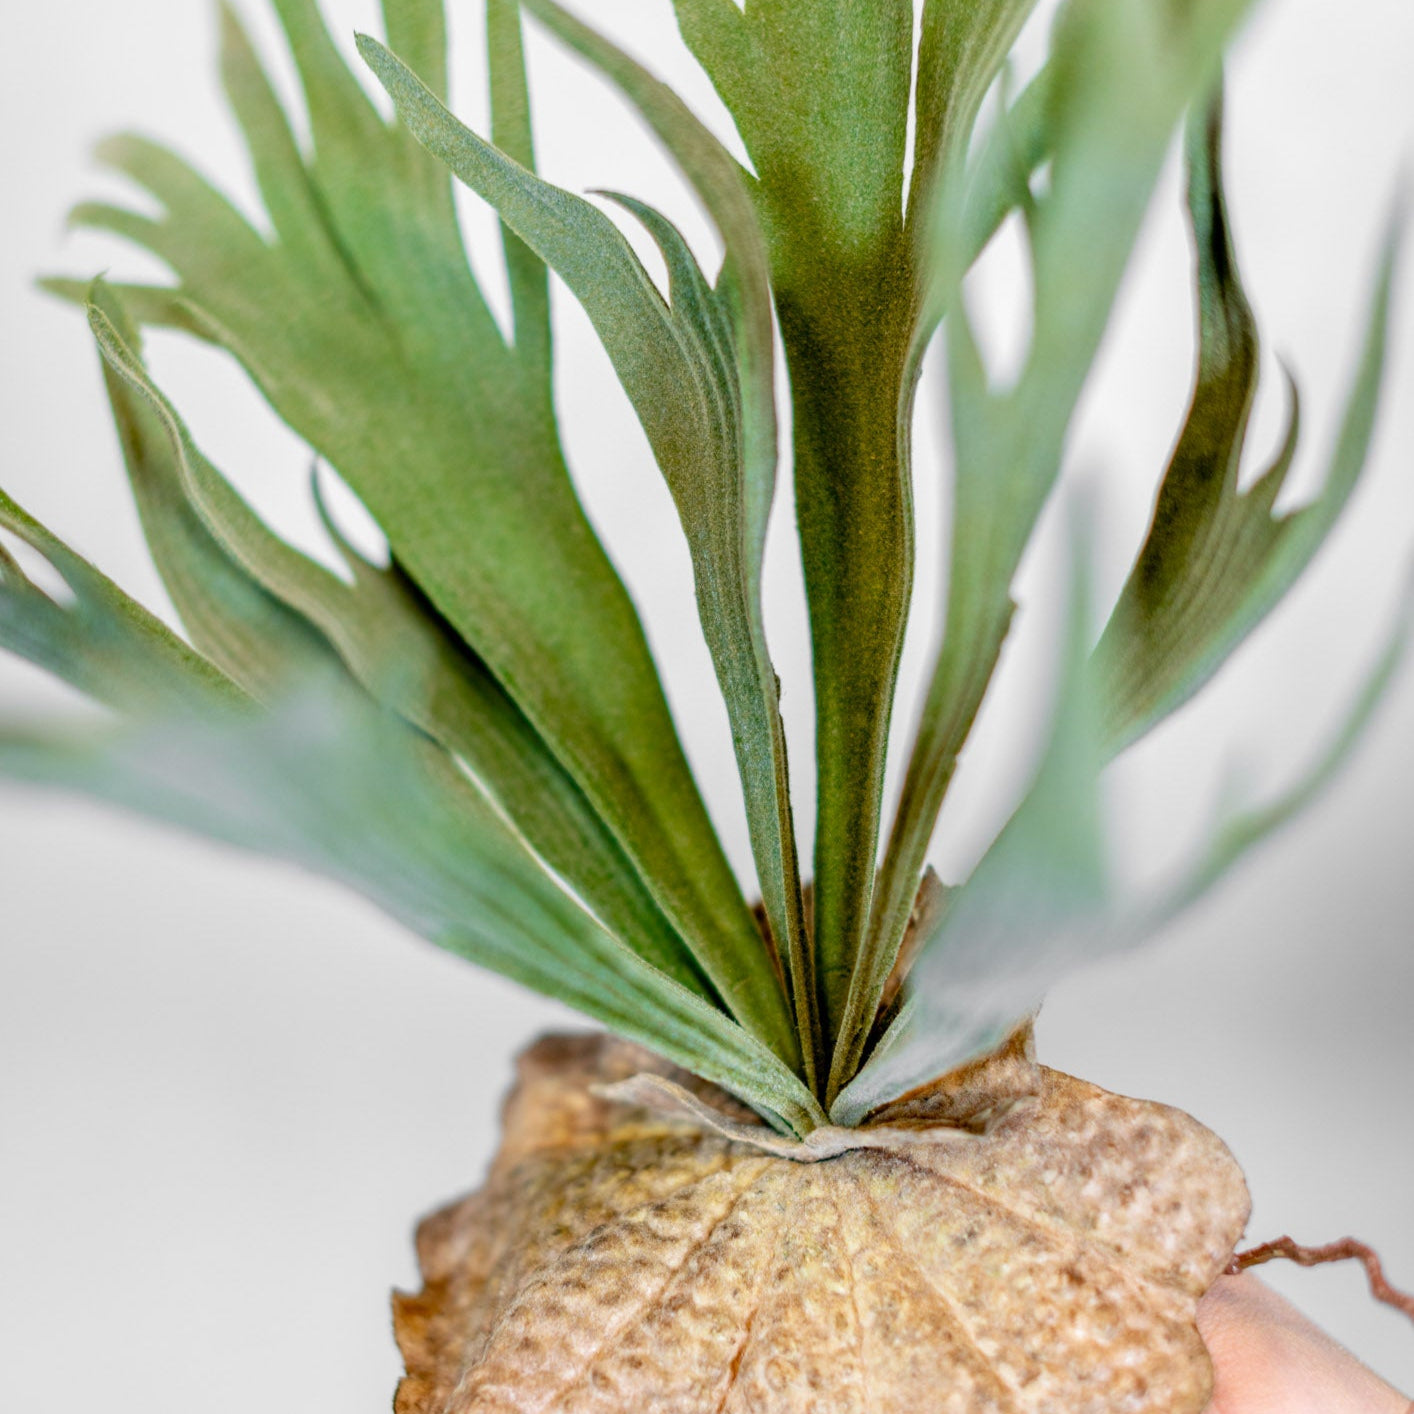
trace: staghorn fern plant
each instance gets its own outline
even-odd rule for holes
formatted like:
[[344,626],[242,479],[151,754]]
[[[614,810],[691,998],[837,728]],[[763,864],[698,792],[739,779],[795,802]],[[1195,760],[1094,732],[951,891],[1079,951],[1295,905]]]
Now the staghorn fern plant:
[[[88,306],[146,535],[192,646],[178,641],[7,499],[3,526],[61,574],[73,599],[47,594],[5,559],[5,641],[129,718],[112,736],[9,733],[0,759],[13,776],[78,787],[343,878],[428,938],[572,1005],[681,1068],[618,1096],[794,1161],[902,1143],[901,1118],[962,1134],[1035,1111],[1037,1074],[1014,1037],[1050,983],[1076,964],[1141,941],[1310,796],[1341,757],[1393,671],[1396,637],[1329,752],[1285,797],[1222,822],[1191,868],[1153,899],[1119,897],[1107,871],[1098,795],[1102,767],[1199,689],[1308,564],[1360,474],[1379,380],[1394,237],[1379,272],[1353,389],[1318,499],[1295,515],[1272,511],[1296,441],[1250,489],[1236,479],[1256,378],[1256,338],[1223,215],[1214,66],[1244,6],[1072,2],[1058,18],[1048,67],[975,136],[976,115],[1030,6],[931,5],[924,9],[911,181],[902,161],[914,63],[908,7],[677,5],[682,30],[732,111],[755,172],[749,178],[668,90],[549,2],[525,8],[621,87],[670,150],[708,208],[726,253],[714,274],[651,207],[617,198],[659,246],[671,280],[665,300],[604,210],[534,178],[516,9],[490,4],[494,149],[445,110],[440,6],[388,4],[387,43],[359,42],[399,114],[386,126],[338,59],[310,3],[277,6],[301,72],[315,155],[304,157],[237,22],[225,18],[223,69],[276,235],[265,241],[191,170],[151,144],[120,139],[105,154],[161,202],[162,219],[88,205],[79,218],[138,240],[176,272],[175,288],[51,282]],[[923,873],[928,838],[1009,630],[1013,576],[1058,472],[1064,438],[1171,134],[1185,114],[1201,313],[1198,382],[1145,545],[1097,647],[1089,651],[1081,544],[1055,718],[1035,783],[966,887],[948,891]],[[705,633],[731,722],[763,903],[754,918],[718,847],[684,762],[633,609],[575,500],[555,431],[545,265],[557,271],[593,321],[646,432],[683,520]],[[363,561],[326,516],[349,570],[333,576],[273,536],[202,456],[141,363],[140,325],[177,327],[233,352],[287,422],[356,489],[389,537],[389,566]],[[908,431],[918,360],[943,323],[956,461],[947,625],[891,830],[883,827],[883,767],[911,575]],[[789,369],[795,485],[814,652],[819,798],[813,866],[801,867],[761,601],[761,555],[778,459],[773,310]],[[1024,212],[1035,285],[1034,332],[1022,374],[1005,390],[989,385],[957,287],[1004,216]],[[514,309],[514,338],[502,338],[464,262],[445,167],[502,214]],[[995,1052],[981,1098],[910,1114],[899,1103]],[[1162,1407],[1200,1407],[1192,1353],[1155,1346],[1164,1374]],[[713,1095],[709,1116],[688,1075],[737,1097],[780,1138]],[[404,1398],[438,1398],[437,1376],[414,1370]]]

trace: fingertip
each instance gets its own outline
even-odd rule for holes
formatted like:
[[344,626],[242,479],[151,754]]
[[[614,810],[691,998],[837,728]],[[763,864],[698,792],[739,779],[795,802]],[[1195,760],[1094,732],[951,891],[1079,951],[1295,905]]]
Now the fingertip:
[[1372,1372],[1277,1293],[1250,1274],[1220,1277],[1198,1306],[1198,1328],[1213,1360],[1215,1383],[1209,1414],[1412,1414],[1409,1400]]

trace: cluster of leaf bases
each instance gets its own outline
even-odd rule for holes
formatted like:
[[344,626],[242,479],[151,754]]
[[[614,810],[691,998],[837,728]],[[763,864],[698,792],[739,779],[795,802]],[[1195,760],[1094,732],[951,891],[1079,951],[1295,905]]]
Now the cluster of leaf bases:
[[[1298,439],[1294,388],[1288,437],[1271,467],[1240,490],[1239,467],[1258,375],[1258,339],[1229,238],[1219,174],[1218,59],[1248,0],[1063,0],[1043,70],[1016,96],[1003,81],[1008,52],[1036,0],[925,0],[916,55],[912,0],[674,0],[681,33],[729,108],[752,166],[747,172],[668,87],[551,0],[522,0],[532,19],[608,78],[652,127],[710,214],[726,253],[713,279],[664,216],[635,198],[610,197],[660,248],[670,279],[665,298],[604,210],[536,177],[517,0],[488,0],[492,141],[448,112],[442,0],[383,0],[387,42],[357,41],[396,112],[386,121],[333,44],[314,0],[273,0],[300,77],[311,137],[302,145],[237,17],[222,11],[221,74],[258,178],[270,231],[260,232],[185,162],[149,140],[112,139],[101,156],[157,199],[161,216],[87,203],[74,218],[133,240],[171,267],[173,285],[49,284],[87,306],[146,539],[188,636],[181,640],[0,492],[0,525],[61,574],[70,594],[47,596],[0,545],[0,641],[118,712],[102,733],[3,732],[0,770],[84,791],[341,878],[430,940],[564,1002],[736,1093],[784,1131],[860,1122],[881,1104],[998,1043],[1064,969],[1148,934],[1307,798],[1338,761],[1393,670],[1396,637],[1327,756],[1286,797],[1221,822],[1190,871],[1160,898],[1119,899],[1107,876],[1096,785],[1104,765],[1202,687],[1303,570],[1349,497],[1370,439],[1385,338],[1393,233],[1378,274],[1362,353],[1318,498],[1295,513],[1273,511]],[[1197,381],[1144,544],[1097,647],[1089,645],[1077,582],[1054,720],[1035,781],[969,881],[950,890],[925,873],[926,845],[1010,627],[1013,577],[1059,471],[1064,440],[1169,141],[1185,117],[1199,324]],[[715,838],[678,741],[638,616],[575,495],[555,422],[547,269],[557,273],[589,316],[645,431],[687,536],[701,621],[730,720],[762,902],[754,916]],[[273,534],[199,451],[141,362],[140,327],[177,328],[230,352],[283,419],[358,493],[388,538],[388,565],[362,559],[324,515],[348,572],[334,575]],[[891,830],[882,834],[882,776],[913,564],[909,426],[921,355],[942,331],[955,468],[946,621]],[[795,494],[812,641],[817,719],[818,823],[807,913],[762,602],[762,554],[778,463],[775,338],[789,368]],[[1033,332],[1023,370],[1008,389],[990,386],[957,287],[1011,212],[1023,217],[1034,289]],[[470,270],[454,210],[453,177],[500,213],[513,307],[513,336],[502,335]]]

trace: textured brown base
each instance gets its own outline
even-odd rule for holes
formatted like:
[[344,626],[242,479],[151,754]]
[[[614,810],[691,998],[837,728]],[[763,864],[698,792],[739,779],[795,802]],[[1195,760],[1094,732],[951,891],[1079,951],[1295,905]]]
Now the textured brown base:
[[669,1075],[736,1119],[751,1118],[727,1097],[621,1041],[589,1036],[544,1038],[525,1053],[505,1109],[503,1146],[482,1189],[424,1221],[417,1237],[425,1290],[393,1298],[396,1333],[408,1370],[396,1396],[396,1414],[560,1414],[587,1410],[610,1414],[914,1414],[1197,1414],[1207,1402],[1212,1372],[1193,1320],[1197,1300],[1228,1263],[1249,1211],[1243,1178],[1222,1142],[1186,1115],[1164,1106],[1125,1099],[1034,1064],[1020,1043],[890,1109],[888,1122],[955,1126],[926,1143],[850,1152],[817,1164],[794,1163],[675,1121],[596,1099],[589,1087],[646,1071]]

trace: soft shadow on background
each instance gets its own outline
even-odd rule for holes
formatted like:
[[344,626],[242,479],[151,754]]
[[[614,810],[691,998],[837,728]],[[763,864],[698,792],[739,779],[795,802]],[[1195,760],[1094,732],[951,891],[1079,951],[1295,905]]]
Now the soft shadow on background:
[[[412,1219],[479,1179],[514,1049],[567,1014],[414,941],[335,887],[76,803],[0,789],[0,1408],[347,1414],[386,1409],[397,1372],[385,1292],[413,1281]],[[1414,1288],[1414,672],[1406,671],[1352,765],[1316,809],[1147,952],[1076,977],[1053,993],[1039,1026],[1042,1058],[1111,1088],[1180,1104],[1228,1139],[1254,1188],[1253,1242],[1287,1231],[1312,1244],[1354,1232],[1382,1250],[1392,1279]],[[30,287],[38,270],[140,274],[151,269],[116,243],[63,235],[62,212],[80,197],[121,192],[86,156],[102,132],[133,126],[170,138],[248,202],[252,187],[214,81],[214,7],[183,0],[52,0],[9,16],[0,66],[0,320],[0,482],[148,604],[165,606],[141,546],[83,321]],[[1230,180],[1239,248],[1268,344],[1254,459],[1272,443],[1282,414],[1276,353],[1294,365],[1306,395],[1305,476],[1314,475],[1346,380],[1375,246],[1401,164],[1414,149],[1414,9],[1404,0],[1268,0],[1238,46],[1231,68]],[[1367,481],[1321,561],[1207,702],[1181,715],[1118,774],[1125,858],[1142,866],[1173,856],[1232,771],[1270,789],[1313,751],[1380,641],[1414,550],[1414,281],[1403,281],[1382,423]],[[738,864],[748,859],[721,708],[693,617],[686,554],[642,438],[579,311],[560,301],[560,394],[576,476],[642,608],[710,804]],[[1102,493],[1101,590],[1117,589],[1187,395],[1191,338],[1186,247],[1174,173],[1168,175],[1072,448],[1077,475]],[[318,546],[303,490],[308,457],[224,363],[165,338],[152,361],[215,461],[302,543]],[[671,171],[602,88],[538,38],[531,46],[545,172],[563,183],[663,196]],[[1414,1329],[1368,1300],[1358,1269],[1266,1270],[1269,1279],[1391,1381],[1414,1390]],[[938,408],[925,391],[918,462],[921,586],[899,711],[910,713],[935,612],[945,499]],[[770,606],[801,795],[809,788],[808,654],[783,506],[775,524]],[[666,0],[600,0],[577,7],[653,62],[715,121],[721,110],[675,40]],[[1000,726],[979,743],[938,843],[939,862],[966,859],[1017,783]],[[458,108],[484,128],[478,3],[453,8]],[[67,697],[12,661],[0,659],[0,708],[6,716],[70,709]],[[990,279],[1003,358],[1017,304],[1002,250]],[[377,26],[374,0],[327,0],[340,33]],[[1034,683],[1034,637],[1023,632],[1006,681],[1023,698]],[[467,204],[481,270],[495,280],[494,224]],[[679,188],[663,204],[701,242],[704,224]],[[1046,584],[1043,552],[1023,582],[1034,596]]]

